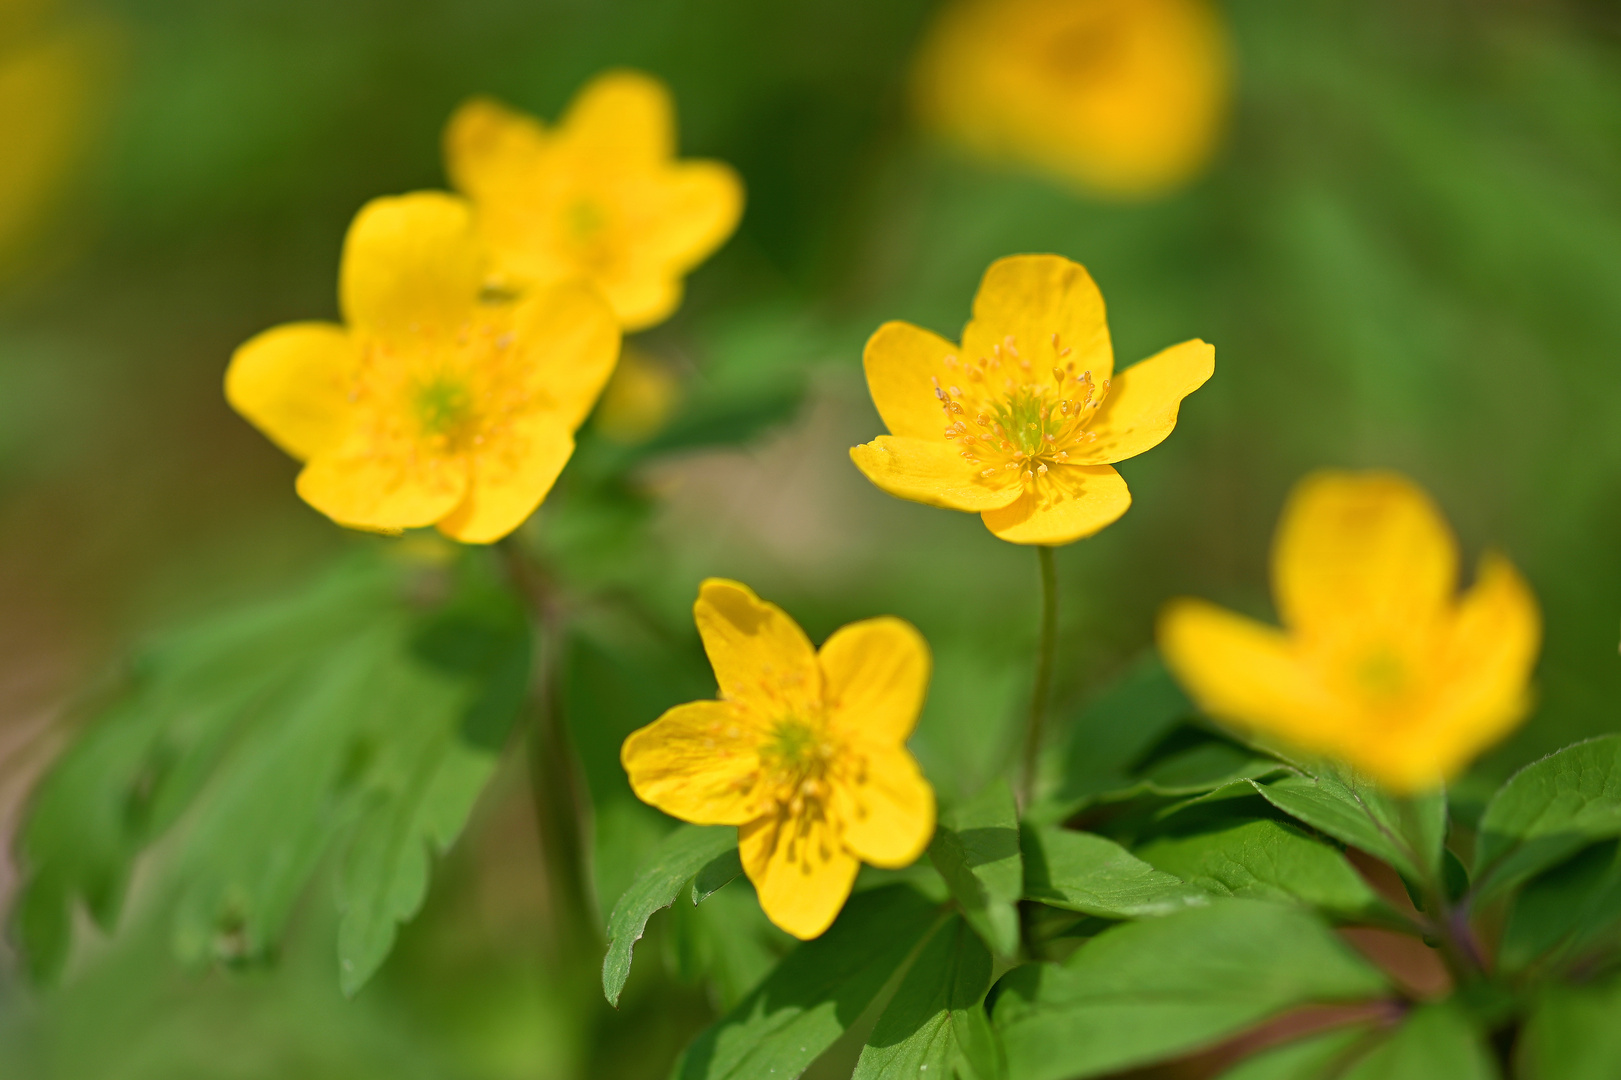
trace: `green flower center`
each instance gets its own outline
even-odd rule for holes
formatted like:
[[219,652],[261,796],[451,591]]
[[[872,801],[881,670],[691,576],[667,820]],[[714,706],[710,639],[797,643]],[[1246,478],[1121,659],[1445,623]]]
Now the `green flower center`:
[[766,769],[777,800],[798,814],[807,802],[818,803],[827,792],[826,778],[835,750],[821,726],[797,717],[788,717],[775,724],[760,751],[761,760]]
[[474,418],[473,394],[465,381],[446,375],[440,375],[418,385],[414,390],[412,404],[421,431],[424,436],[449,442],[459,442],[466,434]]

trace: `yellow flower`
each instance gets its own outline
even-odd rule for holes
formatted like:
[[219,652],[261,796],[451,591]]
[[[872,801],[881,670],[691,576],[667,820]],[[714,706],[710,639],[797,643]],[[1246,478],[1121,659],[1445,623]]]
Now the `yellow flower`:
[[606,297],[626,330],[643,329],[668,317],[680,303],[683,277],[733,233],[742,209],[742,184],[728,165],[707,161],[676,161],[673,109],[668,90],[658,80],[635,72],[611,70],[584,86],[555,130],[485,98],[464,103],[449,123],[445,136],[447,165],[453,184],[476,204],[481,230],[496,259],[496,283],[517,290],[576,277],[592,281]]
[[602,298],[584,284],[565,284],[534,292],[519,302],[483,303],[484,260],[465,201],[439,192],[373,200],[358,214],[345,241],[339,297],[346,324],[294,323],[264,332],[237,349],[226,376],[226,396],[234,408],[304,465],[296,489],[307,502],[342,525],[386,532],[430,524],[460,542],[489,543],[511,532],[540,504],[574,450],[573,437],[612,372],[619,345],[619,328]]
[[1131,504],[1129,490],[1111,464],[1137,455],[1160,443],[1175,427],[1180,402],[1213,374],[1214,348],[1197,339],[1171,347],[1112,378],[1113,358],[1102,297],[1083,266],[1054,255],[1025,255],[999,259],[985,273],[960,347],[906,322],[887,322],[868,341],[863,359],[871,397],[891,434],[851,450],[853,461],[879,488],[899,497],[957,510],[979,512],[992,533],[1015,544],[1061,545],[1090,535],[1117,520]]
[[618,364],[593,417],[593,424],[604,436],[621,445],[632,446],[646,442],[661,431],[669,420],[680,398],[681,388],[679,379],[669,364],[627,343],[622,350]]
[[679,705],[625,740],[621,757],[637,796],[668,814],[698,824],[739,825],[741,861],[768,918],[801,940],[816,937],[832,923],[850,891],[861,861],[890,868],[908,865],[924,851],[934,831],[934,795],[905,746],[923,702],[931,668],[928,645],[909,623],[889,617],[866,620],[838,629],[817,652],[792,618],[739,583],[711,578],[703,583],[693,611],[719,686],[719,699]]
[[1273,555],[1273,594],[1285,632],[1196,600],[1181,599],[1168,606],[1159,625],[1159,642],[1166,661],[1205,710],[1236,725],[1351,764],[1397,793],[1412,793],[1441,783],[1516,725],[1528,711],[1528,680],[1538,652],[1541,622],[1534,596],[1508,561],[1491,553],[1482,559],[1474,586],[1457,597],[1458,553],[1447,524],[1426,494],[1399,475],[1326,472],[1310,476],[1296,488],[1280,523]]
[[1100,192],[1129,196],[1151,195],[1181,184],[1202,170],[1216,147],[1227,111],[1231,69],[1220,19],[1205,0],[962,0],[946,10],[922,48],[915,72],[915,96],[926,123],[990,160],[1010,158],[1068,178]]

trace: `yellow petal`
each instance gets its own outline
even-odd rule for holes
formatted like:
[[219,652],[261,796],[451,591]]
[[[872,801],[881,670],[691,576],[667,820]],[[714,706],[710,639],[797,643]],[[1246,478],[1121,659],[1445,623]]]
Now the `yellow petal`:
[[652,724],[633,732],[622,745],[621,760],[637,797],[676,818],[699,824],[743,825],[758,816],[753,789],[761,767],[758,756],[759,734],[746,715],[723,701],[698,701],[671,708]]
[[881,326],[869,339],[864,349],[863,362],[870,395],[881,417],[892,435],[939,441],[948,422],[936,392],[936,381],[949,386],[943,359],[959,355],[959,347],[939,336],[909,323],[892,321]]
[[311,458],[297,478],[297,491],[309,504],[342,525],[376,531],[390,531],[430,525],[449,515],[464,498],[468,482],[466,463],[457,459],[421,458],[414,444],[380,438],[372,431],[357,428],[341,445]]
[[719,162],[695,161],[666,165],[640,185],[618,210],[624,215],[626,240],[615,264],[602,267],[599,283],[626,331],[643,329],[663,321],[678,308],[683,295],[682,276],[710,255],[733,233],[743,210],[743,186],[734,170]]
[[446,126],[444,144],[447,172],[454,188],[478,200],[542,166],[547,138],[545,130],[538,121],[486,97],[474,97],[460,106]]
[[879,867],[898,868],[910,865],[923,853],[933,835],[935,823],[935,802],[932,789],[923,777],[914,758],[903,747],[868,752],[863,783],[835,786],[831,810],[842,826],[845,845],[862,860]]
[[1012,543],[1051,546],[1067,544],[1095,534],[1121,517],[1131,505],[1131,495],[1122,477],[1110,466],[1056,465],[1034,490],[1024,489],[1015,500],[1003,508],[983,512],[981,516],[986,526],[999,538]]
[[1193,340],[1172,347],[1119,373],[1088,429],[1098,437],[1074,453],[1073,460],[1086,464],[1114,463],[1137,455],[1161,443],[1174,429],[1182,399],[1204,384],[1214,372],[1214,349],[1203,341]]
[[674,155],[674,115],[669,91],[662,82],[646,74],[629,70],[612,70],[599,75],[581,89],[569,107],[560,126],[560,135],[572,145],[596,154],[609,154],[627,165],[653,165]]
[[745,872],[756,889],[763,910],[775,925],[803,941],[817,937],[829,927],[846,901],[859,868],[859,861],[845,849],[827,822],[771,816],[740,827],[740,854]]
[[534,361],[532,384],[547,410],[555,414],[570,432],[578,428],[590,412],[612,374],[622,344],[617,319],[599,293],[584,283],[570,282],[546,288],[521,304],[515,316],[517,345]]
[[436,524],[442,533],[464,543],[492,543],[511,533],[535,511],[552,487],[573,452],[574,442],[563,418],[540,411],[516,418],[468,459],[468,488],[461,504]]
[[349,381],[358,358],[350,337],[342,327],[326,323],[297,323],[280,326],[255,336],[235,351],[225,376],[225,394],[232,407],[290,455],[302,461],[342,441],[351,412],[347,397]]
[[835,730],[876,746],[898,747],[903,744],[915,726],[926,696],[932,661],[926,640],[909,622],[886,616],[846,625],[828,638],[818,653],[829,720]]
[[1344,702],[1331,693],[1310,666],[1302,663],[1291,641],[1280,631],[1197,599],[1178,599],[1167,605],[1159,620],[1156,640],[1165,662],[1192,698],[1210,715],[1249,730],[1283,738],[1297,746],[1315,750],[1342,749],[1363,735]]
[[992,510],[1006,505],[1018,497],[1020,490],[1014,473],[1004,470],[989,478],[978,475],[979,467],[966,462],[951,442],[892,436],[881,436],[873,442],[852,448],[851,459],[869,480],[891,495],[944,508],[973,512]]
[[712,578],[703,582],[694,609],[695,621],[717,679],[721,697],[773,720],[783,715],[814,716],[822,701],[821,676],[814,650],[799,625],[777,606],[761,600],[746,586],[734,581]]
[[1390,473],[1319,472],[1300,482],[1292,493],[1279,526],[1273,554],[1273,593],[1283,623],[1309,637],[1334,636],[1353,628],[1383,627],[1398,631],[1433,620],[1451,601],[1457,581],[1457,548],[1449,528],[1430,498],[1404,477]]
[[446,340],[472,316],[484,278],[484,258],[473,228],[470,208],[463,199],[443,193],[423,192],[372,200],[357,214],[345,241],[340,284],[341,304],[349,326],[391,341],[416,341],[429,332]]
[[[973,317],[965,330],[962,348],[967,357],[997,359],[996,349],[1003,349],[1003,363],[1021,369],[1027,362],[1035,379],[1045,380],[1054,366],[1074,362],[1078,371],[1090,371],[1095,384],[1111,377],[1114,366],[1102,295],[1083,266],[1057,255],[1019,255],[999,259],[987,269],[974,302]],[[1012,338],[1018,356],[1006,356],[1008,338]]]

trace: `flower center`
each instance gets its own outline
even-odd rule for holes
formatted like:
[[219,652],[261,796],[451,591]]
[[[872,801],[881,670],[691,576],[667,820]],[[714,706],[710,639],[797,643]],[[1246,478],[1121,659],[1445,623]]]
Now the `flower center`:
[[822,816],[822,801],[828,793],[827,777],[837,752],[822,726],[791,715],[776,722],[761,749],[760,756],[765,772],[766,787],[779,807],[796,816],[801,815],[809,807],[817,817]]
[[1410,684],[1411,672],[1407,663],[1392,649],[1387,646],[1379,646],[1359,658],[1354,667],[1353,679],[1357,688],[1365,698],[1375,703],[1386,704],[1401,696]]
[[991,354],[968,361],[950,355],[943,360],[947,383],[933,377],[933,392],[946,418],[945,439],[958,441],[963,456],[985,480],[1010,472],[1027,486],[1033,486],[1055,466],[1069,463],[1071,452],[1098,437],[1087,428],[1109,390],[1109,380],[1094,383],[1090,370],[1079,372],[1057,333],[1025,352],[1011,334],[992,347]]
[[473,400],[471,391],[464,380],[445,374],[438,374],[417,385],[413,393],[413,406],[422,434],[429,438],[442,438],[449,442],[458,442],[473,420]]

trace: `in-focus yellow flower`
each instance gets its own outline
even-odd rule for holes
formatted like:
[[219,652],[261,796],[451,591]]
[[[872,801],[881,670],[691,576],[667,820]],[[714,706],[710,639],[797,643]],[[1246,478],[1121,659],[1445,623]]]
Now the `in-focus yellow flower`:
[[610,440],[622,445],[633,446],[647,441],[664,429],[681,397],[680,379],[668,363],[627,343],[623,348],[613,375],[593,416],[593,426]]
[[815,651],[799,626],[785,613],[737,582],[705,580],[693,611],[719,686],[719,699],[679,705],[625,740],[621,756],[636,795],[657,808],[691,823],[739,826],[741,862],[770,920],[802,940],[817,937],[833,922],[850,891],[861,861],[886,868],[907,866],[923,853],[934,831],[934,794],[905,745],[923,703],[932,663],[926,642],[908,622],[886,616],[844,626]]
[[1213,374],[1214,349],[1196,339],[1171,347],[1113,377],[1113,357],[1102,296],[1083,266],[1056,255],[1023,255],[999,259],[985,273],[960,347],[904,321],[886,323],[868,340],[863,362],[872,399],[891,434],[851,450],[854,463],[880,488],[899,497],[957,510],[978,512],[995,536],[1020,544],[1060,545],[1091,535],[1117,520],[1131,504],[1129,490],[1111,464],[1140,454],[1164,440],[1174,428],[1181,400]]
[[294,323],[267,330],[237,349],[226,376],[226,395],[233,407],[304,465],[296,489],[309,504],[345,526],[388,532],[430,524],[460,542],[489,543],[511,532],[538,507],[574,450],[573,438],[612,372],[619,345],[619,329],[605,302],[590,287],[574,282],[535,291],[517,302],[481,302],[486,266],[466,201],[438,192],[373,200],[357,216],[345,241],[339,298],[346,324]]
[[465,103],[450,121],[445,136],[447,165],[454,186],[475,202],[482,232],[495,257],[495,284],[519,290],[577,277],[592,281],[608,300],[626,330],[641,329],[664,320],[680,305],[683,277],[731,235],[742,212],[742,184],[733,170],[718,161],[675,161],[675,126],[670,93],[660,81],[636,72],[611,70],[584,86],[555,130],[486,98]]
[[1528,683],[1540,642],[1540,617],[1534,596],[1509,562],[1494,553],[1482,558],[1473,587],[1457,597],[1458,552],[1447,524],[1426,494],[1404,478],[1394,474],[1324,472],[1308,477],[1296,488],[1280,523],[1273,554],[1273,594],[1285,630],[1280,631],[1198,600],[1175,600],[1162,615],[1158,640],[1167,663],[1205,710],[1236,725],[1352,764],[1395,792],[1412,793],[1441,783],[1516,725],[1528,712]]
[[946,9],[923,46],[915,71],[915,97],[925,122],[977,153],[994,160],[1009,158],[1049,171],[1104,193],[1131,196],[1151,195],[1184,183],[1204,168],[1218,142],[1227,111],[1231,80],[1227,43],[1220,20],[1206,0],[962,0]]

